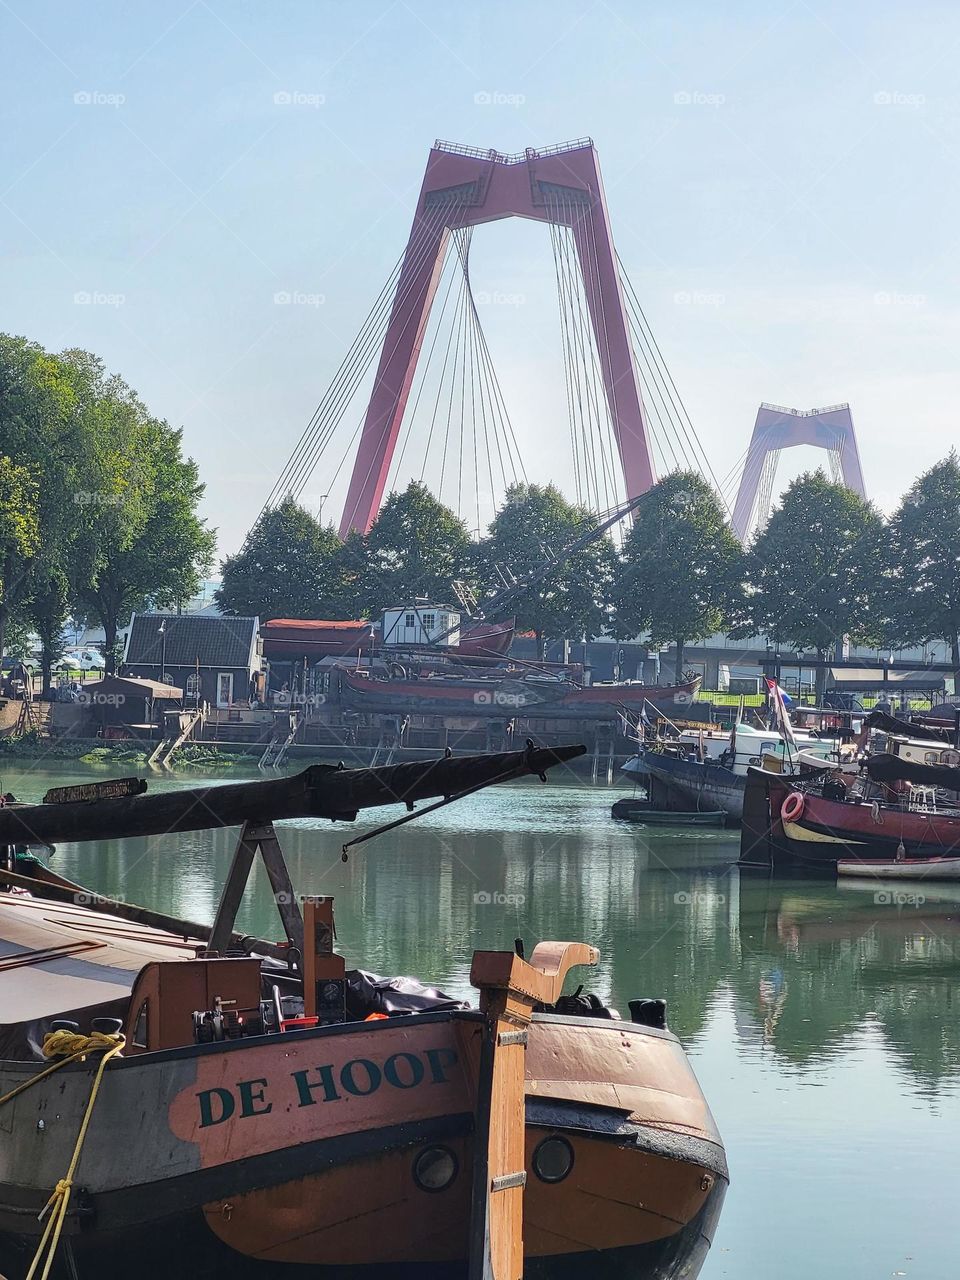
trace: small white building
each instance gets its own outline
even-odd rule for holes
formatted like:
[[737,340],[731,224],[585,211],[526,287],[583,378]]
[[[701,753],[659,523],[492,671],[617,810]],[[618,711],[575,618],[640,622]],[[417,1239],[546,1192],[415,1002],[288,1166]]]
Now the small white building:
[[459,644],[461,613],[449,606],[418,599],[411,604],[384,609],[382,617],[380,642],[383,647],[436,644],[442,646],[454,646]]

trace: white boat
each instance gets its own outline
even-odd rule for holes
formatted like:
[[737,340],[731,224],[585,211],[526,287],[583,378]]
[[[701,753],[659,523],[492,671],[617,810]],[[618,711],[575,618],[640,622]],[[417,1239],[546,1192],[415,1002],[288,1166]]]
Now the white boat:
[[916,859],[844,859],[837,862],[837,876],[868,877],[885,880],[960,880],[960,856]]
[[[794,743],[789,745],[778,730],[757,728],[740,721],[735,733],[713,729],[701,730],[684,730],[670,742],[676,744],[678,754],[727,769],[737,776],[745,778],[749,767],[769,767],[769,758],[773,758],[792,772],[798,762],[830,764],[837,761],[837,745],[833,739],[823,739],[799,730],[794,731]],[[639,775],[648,772],[642,752],[624,762],[622,771],[629,775]]]

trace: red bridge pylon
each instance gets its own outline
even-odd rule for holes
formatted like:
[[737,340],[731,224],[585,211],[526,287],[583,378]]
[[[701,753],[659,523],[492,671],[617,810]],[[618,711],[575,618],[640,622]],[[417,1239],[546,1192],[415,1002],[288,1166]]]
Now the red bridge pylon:
[[648,490],[656,478],[617,261],[595,148],[589,138],[511,156],[439,141],[431,151],[394,297],[340,525],[341,538],[354,529],[367,532],[379,509],[452,231],[514,215],[570,228],[574,239],[609,413],[611,417],[628,499]]

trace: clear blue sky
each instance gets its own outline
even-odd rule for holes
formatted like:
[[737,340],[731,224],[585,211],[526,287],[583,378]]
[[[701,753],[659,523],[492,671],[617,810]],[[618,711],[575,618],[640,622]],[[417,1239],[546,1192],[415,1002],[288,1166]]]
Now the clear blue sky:
[[[96,351],[184,435],[207,483],[205,509],[226,552],[236,548],[403,246],[429,147],[436,136],[509,152],[590,134],[598,145],[617,244],[718,475],[743,452],[759,401],[806,407],[851,401],[870,493],[884,506],[954,443],[960,337],[957,311],[960,10],[948,5],[761,3],[658,5],[625,2],[399,3],[235,3],[174,0],[167,6],[0,1],[3,164],[0,173],[0,329],[23,333],[51,347],[82,346]],[[542,227],[499,223],[475,235],[474,287],[524,295],[523,307],[488,308],[487,329],[531,477],[571,486],[549,239]],[[274,293],[323,294],[322,306],[276,306]],[[796,451],[781,476],[816,462],[816,454]],[[315,500],[329,481],[321,474],[310,488]],[[710,300],[678,304],[678,292]]]

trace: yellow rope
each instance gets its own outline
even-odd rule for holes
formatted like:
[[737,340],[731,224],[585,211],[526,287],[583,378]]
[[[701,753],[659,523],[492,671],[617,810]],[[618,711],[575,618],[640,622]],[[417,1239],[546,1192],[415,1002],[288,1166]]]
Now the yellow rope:
[[59,1181],[39,1216],[40,1220],[47,1219],[41,1239],[25,1280],[34,1280],[39,1266],[44,1263],[38,1280],[48,1280],[68,1209],[75,1174],[104,1072],[109,1059],[120,1053],[125,1043],[123,1035],[111,1035],[95,1032],[86,1036],[65,1030],[56,1030],[45,1035],[43,1050],[45,1056],[59,1058],[52,1065],[0,1098],[2,1105],[55,1071],[71,1062],[84,1059],[92,1052],[103,1051],[95,1073],[80,1129],[67,1172]]

